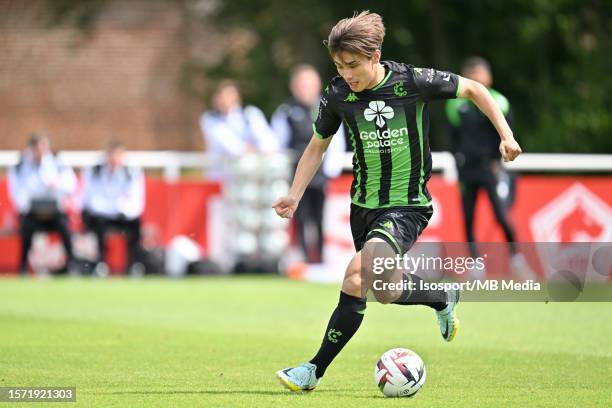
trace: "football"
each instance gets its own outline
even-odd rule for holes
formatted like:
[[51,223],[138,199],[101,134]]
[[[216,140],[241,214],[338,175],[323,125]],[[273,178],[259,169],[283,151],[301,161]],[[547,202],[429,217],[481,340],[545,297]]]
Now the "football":
[[377,362],[374,368],[374,381],[384,395],[388,397],[411,397],[415,395],[425,382],[426,378],[426,371],[424,363],[420,356],[411,350],[403,348],[395,348],[384,353]]

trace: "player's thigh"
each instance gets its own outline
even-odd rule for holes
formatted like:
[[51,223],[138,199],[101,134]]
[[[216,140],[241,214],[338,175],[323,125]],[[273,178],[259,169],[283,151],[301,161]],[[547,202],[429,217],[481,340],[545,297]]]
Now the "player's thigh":
[[386,242],[394,250],[396,254],[402,256],[409,251],[427,226],[433,212],[430,206],[421,208],[392,208],[380,214],[372,224],[366,239],[379,238]]
[[379,294],[375,294],[376,299],[382,301],[398,294],[387,292],[388,283],[401,281],[401,274],[396,267],[396,255],[395,251],[391,245],[385,241],[377,237],[373,237],[366,242],[361,250],[354,255],[349,264],[346,270],[342,288],[345,293],[364,298],[372,287],[374,281],[380,282],[384,282],[385,290],[381,289]]
[[396,251],[393,245],[381,238],[377,237],[372,237],[366,243],[361,253],[363,284],[378,302],[385,304],[395,301],[400,296],[402,292],[400,284],[403,272],[399,265],[400,255]]

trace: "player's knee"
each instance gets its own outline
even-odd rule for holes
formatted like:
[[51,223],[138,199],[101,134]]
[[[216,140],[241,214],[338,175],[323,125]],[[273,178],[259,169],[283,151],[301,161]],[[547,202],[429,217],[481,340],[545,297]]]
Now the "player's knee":
[[401,296],[402,291],[397,284],[401,279],[401,273],[398,267],[395,253],[392,247],[386,242],[377,238],[375,238],[367,243],[369,244],[367,255],[370,255],[364,261],[364,269],[367,269],[367,275],[372,277],[369,283],[370,290],[377,302],[383,304],[388,304],[397,300]]
[[355,296],[362,296],[362,279],[360,271],[360,266],[355,262],[351,262],[348,267],[345,274],[342,287],[342,291],[348,294]]
[[348,276],[350,277],[345,277],[342,287],[342,291],[353,296],[360,296],[361,294],[361,284],[360,280],[353,276]]
[[383,304],[388,304],[392,303],[397,300],[401,296],[402,292],[401,290],[373,290],[372,292],[377,302]]

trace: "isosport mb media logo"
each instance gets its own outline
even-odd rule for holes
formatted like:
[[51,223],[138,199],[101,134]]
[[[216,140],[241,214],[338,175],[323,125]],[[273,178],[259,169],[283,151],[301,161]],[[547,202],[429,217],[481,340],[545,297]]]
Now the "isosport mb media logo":
[[405,127],[399,129],[388,127],[383,129],[389,120],[394,118],[395,112],[391,106],[386,106],[385,101],[371,101],[363,114],[365,119],[370,122],[374,122],[376,126],[374,131],[360,131],[360,137],[363,142],[367,150],[378,149],[382,152],[390,152],[396,150],[401,150],[407,148],[407,143],[408,129]]

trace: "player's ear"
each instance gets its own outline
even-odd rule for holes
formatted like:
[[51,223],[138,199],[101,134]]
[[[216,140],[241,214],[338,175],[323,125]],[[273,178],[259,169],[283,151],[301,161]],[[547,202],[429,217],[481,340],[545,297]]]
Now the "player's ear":
[[381,58],[381,51],[379,50],[375,50],[372,54],[371,59],[374,64],[376,64],[380,62]]

